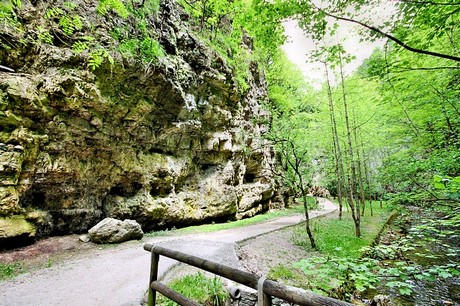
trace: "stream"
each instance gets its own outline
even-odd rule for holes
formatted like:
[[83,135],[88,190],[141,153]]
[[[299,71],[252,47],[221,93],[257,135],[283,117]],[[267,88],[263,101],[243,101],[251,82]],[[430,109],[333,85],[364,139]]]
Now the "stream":
[[377,294],[382,294],[390,297],[393,305],[398,306],[415,305],[419,306],[436,305],[451,305],[460,306],[460,212],[444,214],[430,210],[417,208],[411,208],[409,213],[404,214],[391,225],[381,239],[380,244],[376,246],[380,253],[376,256],[382,266],[393,273],[391,276],[383,277],[375,289],[364,292],[364,297],[371,297]]

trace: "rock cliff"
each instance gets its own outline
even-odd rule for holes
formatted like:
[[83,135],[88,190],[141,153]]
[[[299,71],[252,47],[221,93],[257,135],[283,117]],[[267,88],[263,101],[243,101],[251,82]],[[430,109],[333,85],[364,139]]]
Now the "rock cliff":
[[250,216],[266,208],[274,192],[274,183],[270,168],[275,158],[271,145],[261,140],[266,128],[264,124],[270,116],[261,106],[267,95],[264,80],[255,63],[251,64],[247,91],[237,90],[232,70],[218,54],[203,43],[188,25],[188,16],[174,3],[168,0],[161,3],[158,12],[147,18],[147,31],[154,34],[165,52],[158,60],[147,63],[124,58],[114,50],[119,43],[110,33],[122,24],[124,28],[135,27],[131,18],[122,18],[113,12],[97,13],[97,1],[73,1],[72,13],[84,20],[79,35],[91,34],[108,50],[114,62],[104,61],[94,71],[88,67],[89,52],[77,53],[71,49],[70,40],[58,26],[50,30],[53,44],[34,40],[41,26],[52,22],[44,16],[54,7],[62,7],[67,13],[64,1],[22,1],[22,7],[15,12],[20,31],[5,30],[1,35],[0,64],[12,68],[15,72],[0,72],[0,242],[5,245],[49,235],[83,232],[105,217],[136,219],[145,230]]

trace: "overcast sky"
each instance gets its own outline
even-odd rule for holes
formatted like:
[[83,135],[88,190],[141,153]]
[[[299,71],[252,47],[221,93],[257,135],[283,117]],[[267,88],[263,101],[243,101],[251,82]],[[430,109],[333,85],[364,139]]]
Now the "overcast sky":
[[[287,41],[282,47],[291,61],[299,67],[307,79],[318,89],[324,81],[324,68],[322,64],[316,63],[311,63],[307,62],[307,56],[311,51],[315,49],[315,43],[310,39],[305,36],[295,20],[284,21],[285,32],[288,37]],[[339,22],[339,28],[335,37],[329,39],[331,43],[335,43],[342,42],[346,52],[355,56],[355,60],[345,66],[345,73],[349,74],[355,70],[364,60],[369,57],[375,48],[384,46],[384,40],[372,42],[360,42],[360,36],[358,33],[358,27],[347,22]]]

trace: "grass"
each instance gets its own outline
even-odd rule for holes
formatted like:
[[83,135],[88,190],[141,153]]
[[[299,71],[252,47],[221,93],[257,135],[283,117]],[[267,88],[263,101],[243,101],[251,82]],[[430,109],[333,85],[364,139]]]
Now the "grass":
[[183,235],[184,234],[202,233],[237,228],[264,222],[273,219],[281,217],[293,215],[303,213],[303,205],[297,205],[287,209],[270,211],[266,213],[257,215],[253,217],[239,220],[235,221],[231,221],[224,223],[217,223],[193,226],[177,229],[174,228],[170,230],[157,231],[153,231],[146,234],[147,237],[165,236],[169,236],[179,234]]
[[[199,272],[192,275],[187,275],[171,282],[168,286],[175,291],[202,305],[211,305],[215,306],[224,305],[228,295],[228,293],[222,281],[217,277],[209,278]],[[166,297],[160,294],[158,294],[157,304],[161,306],[173,306],[178,304],[170,300]]]
[[313,291],[323,295],[330,296],[341,299],[349,299],[350,293],[367,285],[374,277],[367,266],[358,261],[362,254],[361,249],[372,244],[392,214],[393,207],[385,204],[382,209],[378,203],[373,201],[373,208],[374,216],[370,216],[368,206],[364,217],[361,217],[361,230],[362,236],[359,238],[355,236],[354,224],[349,211],[344,211],[343,219],[339,220],[337,214],[321,217],[311,221],[311,228],[319,250],[312,250],[303,224],[293,227],[292,239],[294,244],[304,247],[307,252],[304,259],[298,262],[272,268],[269,273],[269,277],[278,281]]
[[9,264],[0,263],[0,281],[6,280],[12,278],[17,275],[24,272],[24,267],[22,262],[15,262],[13,263],[7,263]]
[[[311,228],[319,250],[321,254],[342,257],[350,257],[357,258],[361,256],[361,248],[367,246],[371,245],[391,215],[391,209],[388,205],[381,208],[375,200],[373,207],[374,217],[370,216],[368,206],[364,217],[361,217],[361,238],[355,237],[355,229],[353,220],[349,211],[344,211],[342,220],[326,216],[311,220]],[[294,243],[298,245],[303,246],[308,250],[311,250],[305,231],[304,226],[299,225],[294,227],[293,236]]]

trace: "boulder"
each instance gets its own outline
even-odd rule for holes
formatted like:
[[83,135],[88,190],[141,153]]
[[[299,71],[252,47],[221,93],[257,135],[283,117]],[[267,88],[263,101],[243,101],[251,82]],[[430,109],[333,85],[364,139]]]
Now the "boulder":
[[143,232],[140,225],[134,220],[127,219],[123,221],[117,219],[111,218],[105,218],[89,230],[88,232],[90,240],[96,243],[118,243],[130,240],[139,239],[143,238]]

